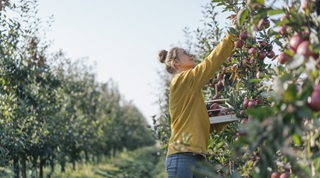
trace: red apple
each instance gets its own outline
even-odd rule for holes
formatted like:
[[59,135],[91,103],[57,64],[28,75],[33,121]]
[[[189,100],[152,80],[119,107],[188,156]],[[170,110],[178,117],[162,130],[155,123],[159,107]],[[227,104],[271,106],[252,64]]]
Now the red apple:
[[220,110],[218,110],[220,107],[221,106],[217,103],[212,103],[214,104],[211,104],[209,109],[211,110],[215,110],[217,111],[210,111],[209,113],[213,114],[215,117],[218,113],[219,115]]
[[240,132],[237,131],[236,133],[236,137],[240,137],[241,136]]
[[268,19],[264,19],[263,21],[263,25],[265,28],[269,28],[270,26],[270,21]]
[[319,92],[320,94],[320,84],[317,85],[316,84],[313,88],[314,93],[315,92]]
[[245,124],[248,120],[247,118],[243,118],[240,122],[241,124]]
[[269,44],[265,41],[261,41],[259,42],[260,46],[260,47],[264,47],[268,45]]
[[243,40],[239,39],[238,40],[234,42],[234,46],[237,48],[242,48],[244,44]]
[[308,41],[305,41],[301,42],[297,49],[297,54],[302,54],[306,57],[309,57],[311,53],[310,48],[309,50],[310,42]]
[[252,56],[256,56],[257,53],[257,49],[252,47],[252,48],[249,49],[248,53]]
[[280,178],[280,173],[276,172],[274,172],[272,173],[270,178]]
[[292,52],[296,52],[296,51],[298,47],[304,40],[301,35],[297,34],[296,34],[292,36],[289,42],[290,48],[294,51]]
[[279,58],[277,58],[279,63],[282,64],[286,63],[290,58],[290,56],[284,52],[281,52],[278,57]]
[[265,19],[261,19],[258,23],[257,26],[257,30],[261,31],[262,30],[270,27],[270,22],[267,18],[263,18]]
[[290,177],[290,173],[288,172],[285,172],[281,173],[281,174],[279,178],[289,178]]
[[274,57],[275,56],[275,52],[271,50],[271,51],[268,52],[267,57],[270,59]]
[[316,60],[318,57],[318,56],[310,50],[309,45],[310,47],[310,42],[306,40],[307,41],[303,41],[298,47],[296,52],[297,54],[301,54],[305,56],[306,57],[308,57],[313,56]]
[[249,37],[248,36],[247,32],[244,31],[239,33],[239,37],[241,40],[245,40]]
[[282,25],[279,29],[279,34],[284,35],[288,35],[288,26],[286,25]]
[[267,55],[267,52],[265,51],[260,51],[259,54],[259,59],[263,60]]
[[316,112],[320,111],[320,91],[318,89],[319,86],[315,86],[317,87],[313,87],[317,89],[313,91],[309,99],[308,100],[308,105],[312,110]]
[[250,100],[248,103],[248,107],[251,108],[256,106],[257,105],[257,101],[255,100]]
[[242,106],[243,104],[243,108],[247,108],[248,106],[249,101],[246,97],[243,101]]
[[240,115],[244,116],[245,114],[245,110],[241,110],[240,113]]

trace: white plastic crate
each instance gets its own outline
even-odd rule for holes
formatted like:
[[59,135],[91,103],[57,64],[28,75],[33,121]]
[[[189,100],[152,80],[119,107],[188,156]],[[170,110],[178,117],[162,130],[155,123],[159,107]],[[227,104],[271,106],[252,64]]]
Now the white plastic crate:
[[210,121],[210,124],[222,123],[231,122],[237,121],[240,119],[238,118],[237,118],[235,114],[229,114],[231,115],[227,115],[217,116],[209,117]]
[[[213,116],[209,117],[210,121],[210,124],[222,123],[238,121],[240,119],[236,117],[236,114],[227,114],[229,115]],[[228,99],[214,99],[216,100],[212,100],[206,101],[206,103],[221,102],[225,102],[225,104],[231,108],[233,107],[226,102],[230,100]],[[216,109],[208,110],[207,109],[208,113],[214,111],[219,111],[219,110],[221,111],[228,108],[223,107],[219,106],[222,108]]]

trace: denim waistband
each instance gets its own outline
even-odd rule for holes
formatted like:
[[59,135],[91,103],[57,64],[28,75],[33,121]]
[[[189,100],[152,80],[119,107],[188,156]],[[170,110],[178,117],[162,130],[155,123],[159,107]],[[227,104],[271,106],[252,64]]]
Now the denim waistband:
[[180,152],[176,154],[182,154],[187,155],[194,156],[200,159],[206,159],[206,156],[198,153],[190,152]]

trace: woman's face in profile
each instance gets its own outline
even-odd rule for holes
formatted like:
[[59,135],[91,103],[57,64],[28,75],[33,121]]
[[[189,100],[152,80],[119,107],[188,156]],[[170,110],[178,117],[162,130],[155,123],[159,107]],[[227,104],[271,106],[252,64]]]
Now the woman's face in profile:
[[181,69],[186,70],[193,68],[196,64],[195,61],[194,56],[185,50],[186,49],[179,48],[178,51],[178,56],[179,60],[177,66],[179,66]]

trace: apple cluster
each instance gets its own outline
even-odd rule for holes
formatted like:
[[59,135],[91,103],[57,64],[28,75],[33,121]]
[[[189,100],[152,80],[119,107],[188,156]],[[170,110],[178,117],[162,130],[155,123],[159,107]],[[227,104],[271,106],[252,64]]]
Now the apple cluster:
[[[273,50],[273,46],[266,39],[251,35],[248,34],[247,30],[240,30],[240,31],[236,40],[234,44],[236,50],[236,54],[241,57],[237,57],[240,59],[240,66],[238,66],[244,70],[251,71],[251,73],[256,73],[255,77],[259,78],[263,77],[263,71],[262,73],[263,68],[260,64],[264,64],[263,60],[264,61],[266,57],[272,60],[275,58],[275,53]],[[268,18],[264,17],[255,25],[256,31],[260,32],[260,31],[268,29],[270,26],[270,22]]]
[[234,114],[234,112],[233,111],[229,111],[228,108],[222,106],[218,103],[224,102],[226,100],[220,100],[219,96],[218,95],[214,95],[210,100],[210,102],[208,102],[207,107],[209,117],[214,117],[218,116]]
[[[273,46],[269,39],[264,37],[259,36],[244,27],[239,28],[233,32],[236,37],[234,40],[234,54],[227,59],[226,62],[222,68],[210,82],[210,87],[214,88],[216,94],[210,99],[212,100],[216,99],[221,90],[228,87],[237,86],[246,91],[241,97],[237,99],[241,107],[237,109],[237,116],[243,120],[243,123],[247,121],[248,116],[246,116],[245,111],[248,108],[252,108],[258,106],[258,104],[262,104],[262,98],[260,97],[258,92],[256,92],[259,84],[250,84],[248,81],[252,79],[263,79],[266,73],[265,59],[268,58],[272,61],[276,56],[273,50]],[[259,20],[255,26],[255,31],[263,33],[270,27],[270,21],[268,17],[264,17]],[[222,107],[215,101],[206,107],[212,112],[208,112],[210,117],[227,114],[229,112],[221,112],[217,111]],[[224,94],[227,98],[229,94]]]
[[[310,34],[306,32],[298,32],[300,33],[296,33],[288,38],[289,44],[289,48],[290,52],[294,55],[296,54],[303,55],[306,59],[310,59],[308,58],[311,57],[316,60],[320,56],[311,50]],[[284,51],[280,53],[277,59],[280,64],[284,64],[288,62],[291,57],[287,52]],[[282,35],[288,35],[287,30],[285,33],[283,29],[288,29],[288,25],[284,25],[280,27],[279,32]],[[284,18],[287,18],[285,15]]]
[[[295,28],[289,25],[296,20],[292,15],[288,14],[283,15],[279,20],[281,25],[278,32],[280,36],[282,36],[286,41],[286,45],[283,46],[282,52],[278,55],[277,60],[280,64],[286,64],[290,60],[294,60],[295,55],[299,55],[304,57],[305,61],[311,60],[315,60],[317,64],[317,68],[320,69],[319,57],[319,53],[314,51],[314,47],[319,39],[315,39],[317,35],[312,36],[313,30],[318,28],[316,24],[313,20],[311,13],[314,13],[316,10],[316,2],[313,0],[301,0],[301,9],[304,14],[304,18],[308,20],[302,22],[300,29],[293,29]],[[307,102],[307,106],[308,106],[315,112],[320,112],[320,83],[315,82],[312,93],[309,97]]]
[[[309,30],[304,30],[300,32],[294,32],[294,28],[287,25],[291,23],[283,23],[279,28],[278,33],[284,37],[286,37],[288,41],[289,45],[290,55],[286,52],[284,51],[280,53],[278,57],[278,61],[280,64],[284,64],[288,62],[295,54],[303,55],[306,59],[309,59],[309,57],[313,57],[315,60],[319,58],[319,55],[312,51],[310,39],[310,28],[306,28]],[[316,4],[315,0],[302,0],[301,3],[301,8],[306,15],[311,15],[309,14],[315,12],[316,8]],[[295,18],[290,16],[290,15],[285,14],[280,18],[280,22],[288,21],[288,22],[292,21],[293,22],[297,20]],[[312,24],[310,21],[305,23],[307,24],[303,26],[302,24],[301,29],[305,26]]]
[[[239,64],[239,68],[237,72],[240,80],[248,80],[256,78],[257,79],[263,79],[265,76],[265,59],[268,58],[271,60],[274,60],[276,56],[273,50],[273,45],[268,41],[270,40],[260,37],[250,37],[246,31],[240,31],[238,37],[238,38],[235,42],[235,47],[238,53],[237,60],[240,60]],[[257,106],[263,102],[262,98],[255,91],[258,86],[252,86],[256,84],[250,84],[252,85],[243,86],[245,90],[247,90],[246,95],[243,100],[241,104],[241,109],[238,115],[242,118],[241,123],[244,124],[248,119],[244,111],[248,108],[252,108]],[[265,30],[270,27],[270,21],[266,17],[261,19],[255,27],[257,31]]]
[[251,70],[251,67],[247,64],[251,64],[251,66],[253,66],[260,61],[263,61],[266,57],[272,59],[275,57],[275,53],[273,50],[273,46],[266,41],[264,40],[260,40],[258,41],[254,38],[250,38],[247,33],[248,32],[243,31],[239,33],[239,35],[238,39],[234,42],[235,48],[241,49],[244,54],[245,55],[242,55],[247,57],[243,58],[241,63],[244,68],[250,70]]
[[290,177],[290,173],[288,172],[280,172],[282,173],[278,172],[274,172],[272,173],[270,178],[289,178]]

